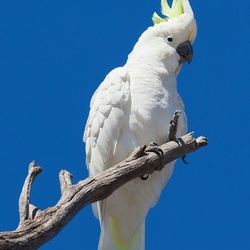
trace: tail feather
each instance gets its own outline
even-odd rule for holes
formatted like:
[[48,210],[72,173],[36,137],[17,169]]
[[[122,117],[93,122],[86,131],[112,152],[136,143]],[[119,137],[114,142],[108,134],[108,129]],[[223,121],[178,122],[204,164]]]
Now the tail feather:
[[138,230],[129,241],[125,241],[123,236],[117,234],[117,230],[116,229],[118,225],[114,219],[108,215],[105,215],[105,217],[101,226],[101,234],[99,243],[98,250],[144,250],[145,248],[145,224],[144,221]]

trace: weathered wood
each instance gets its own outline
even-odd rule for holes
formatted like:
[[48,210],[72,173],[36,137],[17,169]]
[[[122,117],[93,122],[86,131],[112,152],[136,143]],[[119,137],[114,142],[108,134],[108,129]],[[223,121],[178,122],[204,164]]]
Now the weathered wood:
[[59,178],[61,190],[61,194],[63,195],[64,191],[70,186],[72,185],[71,178],[75,177],[74,176],[66,170],[61,170],[59,174]]
[[20,228],[21,227],[23,222],[30,218],[30,214],[33,212],[30,213],[30,208],[31,210],[35,208],[34,206],[30,206],[30,202],[29,204],[30,198],[31,186],[37,175],[41,173],[42,171],[41,167],[37,166],[36,165],[35,161],[33,161],[29,164],[28,173],[28,174],[25,180],[22,190],[19,200],[19,213],[20,219],[18,228]]
[[[30,171],[27,177],[25,183],[29,183],[28,185],[24,184],[23,191],[20,198],[20,223],[18,229],[14,231],[0,233],[0,249],[22,250],[23,249],[37,249],[47,242],[60,232],[61,229],[84,207],[92,203],[105,198],[122,185],[135,178],[161,170],[165,164],[194,151],[207,144],[207,140],[205,137],[193,138],[192,132],[180,138],[162,145],[158,147],[163,151],[163,157],[161,158],[154,153],[145,153],[146,146],[137,149],[124,161],[116,165],[97,175],[78,182],[76,185],[72,185],[70,179],[73,176],[68,172],[64,170],[60,172],[60,181],[62,194],[61,198],[55,206],[36,213],[35,216],[27,216],[27,205],[29,201],[30,189],[34,175]],[[36,165],[33,164],[33,171]]]

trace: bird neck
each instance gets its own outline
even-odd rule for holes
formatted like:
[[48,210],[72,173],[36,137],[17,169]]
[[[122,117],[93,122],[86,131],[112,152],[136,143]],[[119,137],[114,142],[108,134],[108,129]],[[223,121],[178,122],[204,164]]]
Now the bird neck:
[[149,70],[153,71],[158,75],[166,74],[170,77],[176,78],[177,74],[178,74],[179,62],[170,56],[167,56],[162,53],[163,54],[149,52],[148,50],[142,51],[133,50],[131,54],[128,57],[128,59],[126,65],[129,67],[137,67],[144,70]]
[[128,70],[132,79],[136,79],[137,84],[141,82],[142,86],[148,83],[148,85],[155,86],[160,85],[169,90],[176,92],[176,72],[171,70],[164,62],[157,60],[152,60],[152,58],[149,60],[145,57],[138,58],[134,57],[129,57],[129,58],[125,66]]

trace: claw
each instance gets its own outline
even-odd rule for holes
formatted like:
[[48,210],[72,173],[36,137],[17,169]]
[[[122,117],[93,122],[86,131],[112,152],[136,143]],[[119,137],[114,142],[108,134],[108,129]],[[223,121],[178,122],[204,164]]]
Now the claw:
[[[152,152],[156,153],[158,157],[163,158],[163,154],[164,156],[162,149],[159,148],[157,143],[155,142],[150,142],[149,146],[146,148],[144,152]],[[149,178],[149,174],[145,174],[147,175],[144,175],[140,177],[142,181],[143,180],[147,180]]]
[[145,149],[145,152],[153,152],[157,154],[159,156],[157,157],[163,158],[163,153],[162,149],[159,148],[157,143],[155,142],[150,142],[149,146]]
[[189,163],[185,160],[186,156],[185,154],[184,156],[181,157],[183,158],[181,158],[183,162],[183,163],[187,164]]
[[168,135],[168,141],[174,141],[176,138],[177,129],[179,116],[181,113],[181,111],[177,110],[174,114],[171,121],[170,122],[169,130]]
[[148,174],[141,176],[141,180],[147,180],[149,176],[149,174]]

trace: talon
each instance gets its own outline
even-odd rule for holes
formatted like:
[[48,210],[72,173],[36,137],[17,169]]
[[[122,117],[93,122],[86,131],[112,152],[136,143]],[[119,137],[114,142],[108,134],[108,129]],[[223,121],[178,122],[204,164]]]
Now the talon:
[[147,180],[149,176],[149,174],[148,174],[141,176],[141,180]]
[[[157,155],[162,158],[163,158],[164,154],[162,149],[158,148],[158,152],[160,153]],[[161,156],[159,156],[159,155],[160,155]]]
[[149,143],[149,146],[156,146],[157,148],[158,144],[154,141],[153,141]]
[[163,158],[163,154],[164,156],[162,149],[159,148],[157,143],[155,142],[150,142],[149,146],[145,149],[145,152],[153,152],[157,154],[159,156],[157,157]]
[[176,116],[182,113],[181,112],[180,110],[176,110],[174,115]]
[[176,126],[176,124],[177,122],[173,120],[171,120],[170,123],[170,125],[175,126]]
[[187,164],[189,163],[185,160],[186,156],[185,154],[181,159],[182,159],[183,163]]
[[177,128],[178,124],[179,114],[181,114],[181,111],[177,110],[174,114],[171,121],[170,122],[169,130],[168,135],[168,141],[174,141],[176,138]]

